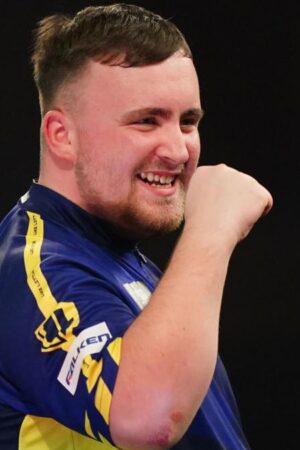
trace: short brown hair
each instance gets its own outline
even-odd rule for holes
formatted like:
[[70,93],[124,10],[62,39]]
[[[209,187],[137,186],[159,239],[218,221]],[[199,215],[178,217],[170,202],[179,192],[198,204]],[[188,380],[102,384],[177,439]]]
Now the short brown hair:
[[58,14],[47,17],[40,21],[35,33],[34,49],[32,59],[34,70],[34,79],[40,94],[43,104],[46,109],[51,103],[57,90],[64,82],[80,73],[89,58],[97,59],[104,64],[128,66],[140,66],[158,63],[166,59],[179,50],[186,56],[192,58],[191,51],[183,35],[173,23],[141,7],[127,4],[116,4],[104,6],[87,7],[73,16],[69,16]]

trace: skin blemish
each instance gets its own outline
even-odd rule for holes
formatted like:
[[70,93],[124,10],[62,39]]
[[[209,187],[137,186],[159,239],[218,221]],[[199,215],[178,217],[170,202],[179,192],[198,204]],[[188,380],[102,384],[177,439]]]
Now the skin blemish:
[[182,420],[183,416],[181,412],[177,411],[171,414],[171,420],[176,424],[180,423]]

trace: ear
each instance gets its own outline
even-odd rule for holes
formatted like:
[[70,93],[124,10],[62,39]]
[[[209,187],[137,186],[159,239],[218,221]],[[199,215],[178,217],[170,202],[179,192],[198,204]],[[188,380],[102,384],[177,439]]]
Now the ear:
[[55,109],[47,112],[44,117],[42,123],[42,130],[43,138],[52,156],[58,159],[62,162],[70,163],[74,162],[76,157],[74,131],[72,120],[62,111]]

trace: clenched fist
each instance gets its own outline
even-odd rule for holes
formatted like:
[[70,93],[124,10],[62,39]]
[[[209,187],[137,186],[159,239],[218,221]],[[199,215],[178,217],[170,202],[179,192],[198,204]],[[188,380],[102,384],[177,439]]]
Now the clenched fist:
[[212,239],[225,244],[229,244],[233,248],[241,239],[245,238],[257,220],[271,209],[273,201],[270,193],[252,177],[227,166],[224,163],[216,166],[203,166],[197,169],[191,180],[187,195],[185,213],[186,229],[191,230],[198,231],[199,239],[208,239],[208,243]]

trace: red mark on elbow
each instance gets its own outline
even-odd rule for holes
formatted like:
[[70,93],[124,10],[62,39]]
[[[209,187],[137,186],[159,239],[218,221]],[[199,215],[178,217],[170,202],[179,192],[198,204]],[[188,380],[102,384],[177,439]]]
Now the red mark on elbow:
[[[163,426],[158,430],[156,431],[155,435],[152,436],[149,443],[154,448],[161,448],[168,447],[171,443],[172,439],[174,439],[174,436],[172,436],[172,430],[175,431],[174,428],[175,427],[181,423],[183,419],[183,415],[180,411],[175,411],[170,415],[171,423],[168,425]],[[177,434],[176,431],[175,434]]]
[[177,424],[181,422],[183,418],[183,414],[181,412],[177,411],[178,412],[173,412],[171,415],[171,419],[173,423]]
[[153,446],[153,448],[159,448],[163,447],[168,446],[170,438],[170,428],[168,427],[164,427],[159,430],[156,431],[156,432],[149,441],[149,445]]

